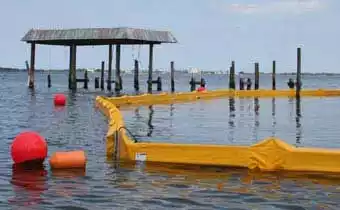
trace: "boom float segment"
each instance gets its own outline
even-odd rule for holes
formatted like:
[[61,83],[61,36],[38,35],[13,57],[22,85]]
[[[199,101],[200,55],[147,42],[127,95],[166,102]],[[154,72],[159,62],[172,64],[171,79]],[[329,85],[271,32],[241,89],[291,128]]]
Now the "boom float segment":
[[[167,104],[183,102],[187,102],[194,101],[200,99],[209,99],[225,97],[295,97],[296,95],[295,90],[236,90],[222,89],[220,90],[214,90],[202,92],[196,92],[198,91],[190,92],[167,93],[153,94],[145,94],[134,96],[130,96],[114,97],[108,98],[111,102],[119,106],[124,105],[142,105],[163,104]],[[340,96],[340,90],[334,89],[330,90],[320,89],[315,90],[301,90],[300,97],[336,97]]]
[[[297,148],[288,144],[281,140],[273,137],[268,138],[252,146],[233,146],[189,144],[155,143],[135,142],[127,135],[124,129],[124,123],[123,118],[119,110],[112,101],[113,100],[100,96],[96,97],[96,105],[109,119],[109,130],[106,137],[106,153],[108,158],[112,158],[114,154],[118,158],[122,160],[157,162],[181,164],[189,164],[236,167],[242,167],[252,169],[259,169],[265,171],[277,171],[281,170],[292,171],[321,172],[331,172],[340,173],[340,163],[338,160],[340,157],[340,149],[306,148]],[[184,94],[182,98],[184,101]]]

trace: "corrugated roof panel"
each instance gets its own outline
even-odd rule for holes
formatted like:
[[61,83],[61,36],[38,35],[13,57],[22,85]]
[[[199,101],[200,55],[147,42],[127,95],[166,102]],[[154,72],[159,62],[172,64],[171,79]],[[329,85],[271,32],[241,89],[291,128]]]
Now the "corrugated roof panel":
[[67,41],[72,40],[133,40],[138,40],[147,42],[172,43],[177,43],[177,39],[173,36],[171,32],[167,31],[158,31],[145,29],[125,28],[86,28],[82,29],[61,29],[51,30],[31,29],[22,39],[22,41],[31,42],[35,42],[44,41],[46,42],[56,40],[63,40]]

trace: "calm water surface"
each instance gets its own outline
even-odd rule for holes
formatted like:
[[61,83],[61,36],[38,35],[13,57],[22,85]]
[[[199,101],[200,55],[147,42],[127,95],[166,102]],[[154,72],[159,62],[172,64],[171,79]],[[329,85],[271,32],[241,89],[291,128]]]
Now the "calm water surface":
[[[52,73],[52,89],[46,89],[46,73],[37,73],[36,78],[38,82],[34,93],[26,88],[27,74],[23,72],[0,72],[1,88],[0,126],[2,138],[0,149],[0,208],[5,209],[166,209],[172,208],[184,209],[339,209],[340,178],[327,179],[319,175],[305,177],[294,174],[263,174],[237,169],[226,169],[147,164],[148,165],[106,162],[104,137],[107,130],[107,120],[94,106],[95,95],[102,95],[107,93],[93,90],[93,79],[87,92],[81,89],[76,93],[69,93],[67,89],[67,72]],[[268,136],[276,136],[292,144],[304,146],[340,147],[339,132],[337,128],[340,112],[336,111],[340,104],[340,100],[336,98],[304,98],[298,103],[293,99],[261,99],[245,98],[243,99],[222,99],[182,104],[133,108],[124,108],[123,112],[129,129],[140,139],[146,141],[228,144],[252,144]],[[46,137],[49,147],[49,155],[58,150],[84,149],[88,154],[88,162],[86,171],[51,171],[46,160],[45,168],[30,170],[21,170],[13,167],[9,152],[10,143],[17,134],[26,130],[36,130]],[[308,88],[323,87],[339,87],[339,77],[317,77],[309,76],[304,78],[303,85]],[[210,89],[227,87],[227,77],[222,75],[213,75],[206,77]],[[67,107],[56,109],[52,103],[53,93],[63,92],[69,96]],[[176,85],[178,91],[187,91],[189,87],[189,75],[182,75]],[[132,92],[131,76],[125,75],[123,79],[127,94]],[[270,87],[270,76],[261,77],[261,87]],[[288,77],[281,76],[278,80],[278,87],[284,87]],[[164,88],[169,89],[168,81],[165,81]],[[145,76],[142,76],[142,84],[145,84]]]

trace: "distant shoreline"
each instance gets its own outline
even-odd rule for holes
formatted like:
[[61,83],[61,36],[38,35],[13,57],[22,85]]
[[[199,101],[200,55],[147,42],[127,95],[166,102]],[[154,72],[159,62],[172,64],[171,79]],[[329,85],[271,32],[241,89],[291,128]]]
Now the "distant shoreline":
[[[304,72],[303,71],[302,75],[329,76],[340,75],[340,73],[319,72],[316,73]],[[229,74],[229,72],[221,71],[208,71],[202,70],[202,73],[208,75],[206,74],[215,75],[224,75]],[[13,71],[18,71],[22,72],[27,71],[26,69],[12,68],[0,67],[0,71],[8,71],[6,72]],[[280,75],[296,75],[296,73],[294,72],[282,72],[278,73],[278,72],[275,74]],[[183,69],[181,70],[177,70],[174,72],[192,74],[187,70]],[[49,71],[53,72],[59,72],[68,71],[68,69],[57,69]],[[48,72],[49,70],[39,69],[34,70],[37,72]],[[170,71],[164,71],[154,70],[155,73],[166,73]],[[140,73],[144,74],[147,73],[147,70],[140,70]],[[77,69],[77,72],[83,72],[87,69]],[[248,72],[244,72],[243,71],[244,75],[249,75],[254,74],[249,72]],[[122,69],[122,73],[133,73],[133,70],[129,70],[128,72],[124,72]],[[92,71],[96,72],[100,72],[100,69],[95,69]],[[271,73],[260,72],[260,74],[266,74],[264,75],[271,74]],[[201,74],[199,73],[194,73],[197,74]],[[236,76],[238,73],[237,71]]]

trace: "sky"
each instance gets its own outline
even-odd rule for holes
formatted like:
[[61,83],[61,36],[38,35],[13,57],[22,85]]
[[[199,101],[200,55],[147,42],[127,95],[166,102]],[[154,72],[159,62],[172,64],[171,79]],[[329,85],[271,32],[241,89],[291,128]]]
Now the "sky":
[[[175,68],[198,68],[204,70],[228,70],[232,59],[236,64],[236,71],[253,72],[255,62],[260,62],[260,72],[271,72],[272,59],[277,61],[277,72],[291,72],[296,70],[296,47],[302,47],[302,71],[309,72],[333,72],[340,73],[340,55],[339,51],[340,43],[340,0],[173,0],[169,1],[159,0],[60,0],[56,1],[36,0],[23,1],[15,0],[4,0],[0,13],[1,35],[0,44],[2,51],[0,55],[0,66],[7,67],[25,68],[25,61],[30,59],[30,46],[20,40],[30,28],[51,29],[64,28],[111,27],[132,27],[171,31],[178,40],[178,44],[162,44],[154,48],[154,68],[170,69],[170,61],[175,61]],[[68,69],[69,48],[63,47],[38,45],[36,51],[36,68],[43,69]],[[97,46],[93,47],[77,47],[77,68],[100,68],[101,60],[108,60],[108,46]],[[132,68],[134,59],[140,59],[142,69],[148,67],[148,46],[123,46],[121,68]]]

